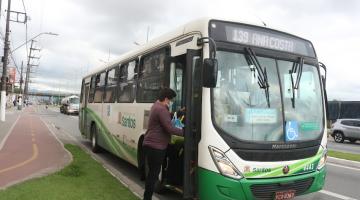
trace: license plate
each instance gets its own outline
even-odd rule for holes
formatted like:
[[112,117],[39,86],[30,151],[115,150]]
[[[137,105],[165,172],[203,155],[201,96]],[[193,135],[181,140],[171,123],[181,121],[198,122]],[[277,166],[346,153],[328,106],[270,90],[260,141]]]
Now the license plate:
[[284,191],[276,192],[275,195],[275,200],[282,200],[293,199],[295,196],[295,190],[290,190],[288,191]]

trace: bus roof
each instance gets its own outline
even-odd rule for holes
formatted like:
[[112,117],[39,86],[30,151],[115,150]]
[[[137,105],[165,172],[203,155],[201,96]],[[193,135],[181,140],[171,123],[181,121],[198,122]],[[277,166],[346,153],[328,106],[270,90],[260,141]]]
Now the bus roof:
[[[94,69],[83,78],[86,78],[102,71],[112,67],[118,63],[125,62],[138,56],[145,54],[161,47],[165,45],[182,37],[196,33],[198,33],[205,37],[208,36],[208,27],[209,21],[214,20],[233,22],[247,24],[262,27],[264,28],[264,25],[261,23],[256,23],[247,21],[243,21],[227,19],[215,18],[217,19],[207,17],[191,21],[179,27],[172,31],[162,35],[137,48],[119,56],[116,60],[99,66]],[[275,30],[291,35],[298,37],[298,36],[286,32],[280,29],[277,29],[266,26],[265,28]]]

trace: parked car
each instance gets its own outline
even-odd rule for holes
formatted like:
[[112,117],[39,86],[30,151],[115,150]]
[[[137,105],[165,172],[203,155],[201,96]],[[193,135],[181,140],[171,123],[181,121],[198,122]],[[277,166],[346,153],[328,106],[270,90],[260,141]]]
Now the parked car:
[[330,132],[332,137],[333,137],[335,142],[339,143],[343,143],[345,141],[343,140],[348,140],[352,143],[354,143],[358,140],[360,140],[360,119],[339,119],[334,123],[332,124]]

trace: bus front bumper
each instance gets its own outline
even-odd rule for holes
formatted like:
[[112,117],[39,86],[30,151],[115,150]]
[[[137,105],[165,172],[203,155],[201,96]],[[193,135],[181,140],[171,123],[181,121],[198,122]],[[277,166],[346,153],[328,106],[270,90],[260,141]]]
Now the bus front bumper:
[[242,200],[265,199],[274,199],[276,192],[295,190],[296,192],[296,196],[318,191],[322,189],[324,185],[326,173],[326,167],[320,169],[322,170],[306,174],[293,176],[276,178],[258,179],[248,179],[244,178],[240,180],[235,180],[221,175],[221,174],[200,168],[199,169],[199,192],[200,200]]

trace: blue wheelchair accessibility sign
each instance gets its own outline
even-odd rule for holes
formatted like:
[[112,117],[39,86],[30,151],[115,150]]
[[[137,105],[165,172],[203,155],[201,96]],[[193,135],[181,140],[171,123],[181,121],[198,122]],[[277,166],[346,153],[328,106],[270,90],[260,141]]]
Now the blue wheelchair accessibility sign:
[[292,141],[298,139],[299,135],[298,134],[298,125],[297,121],[288,121],[286,124],[286,135],[285,133],[286,137],[286,141]]

